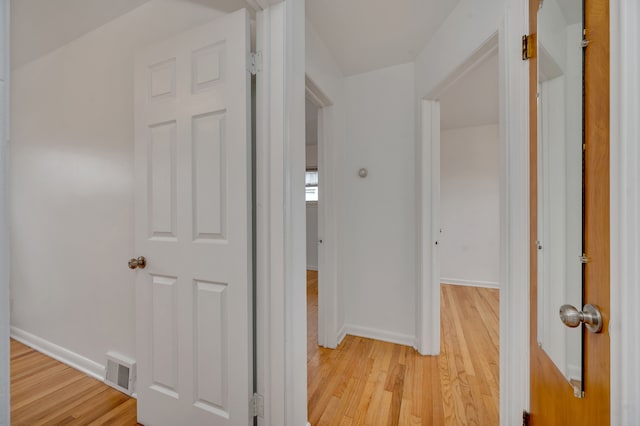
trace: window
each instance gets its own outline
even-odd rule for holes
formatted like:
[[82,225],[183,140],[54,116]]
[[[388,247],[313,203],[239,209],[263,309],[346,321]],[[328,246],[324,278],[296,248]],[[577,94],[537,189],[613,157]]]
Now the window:
[[318,170],[307,170],[305,174],[305,198],[307,202],[318,202]]

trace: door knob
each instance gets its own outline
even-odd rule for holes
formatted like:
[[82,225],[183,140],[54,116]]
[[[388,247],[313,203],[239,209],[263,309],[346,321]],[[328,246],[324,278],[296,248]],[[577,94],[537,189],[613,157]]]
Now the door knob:
[[601,332],[603,325],[602,316],[598,307],[591,304],[587,304],[583,307],[583,311],[580,311],[571,305],[566,304],[561,306],[559,313],[560,318],[565,325],[572,328],[578,327],[582,322],[590,332],[595,333]]
[[146,260],[144,256],[141,256],[136,259],[137,258],[133,258],[128,261],[128,267],[133,270],[137,268],[144,269],[146,265]]

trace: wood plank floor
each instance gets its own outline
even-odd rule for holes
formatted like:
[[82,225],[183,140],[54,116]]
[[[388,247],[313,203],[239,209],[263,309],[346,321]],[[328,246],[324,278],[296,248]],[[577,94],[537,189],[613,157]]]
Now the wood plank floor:
[[136,425],[136,400],[72,368],[38,352],[12,339],[11,344],[11,425],[101,425],[105,424],[120,425]]
[[[424,357],[408,347],[348,335],[335,351],[317,347],[317,273],[308,271],[308,382],[309,418],[312,425],[498,425],[499,384],[498,320],[499,292],[494,290],[446,285],[442,285],[442,336],[441,357]],[[11,340],[11,407],[12,425],[136,425],[136,401],[109,387],[16,341]]]
[[308,311],[308,398],[309,418],[312,426],[327,425],[499,425],[499,290],[447,285],[441,286],[441,355],[437,357],[421,356],[412,348],[348,335],[336,350],[317,347],[317,272],[307,271]]

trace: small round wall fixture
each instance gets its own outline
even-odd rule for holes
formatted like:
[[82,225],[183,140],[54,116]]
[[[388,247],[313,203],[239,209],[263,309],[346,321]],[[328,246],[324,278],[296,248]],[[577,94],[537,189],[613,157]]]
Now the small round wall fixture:
[[358,172],[359,177],[364,178],[366,178],[368,174],[368,172],[366,168],[360,168]]

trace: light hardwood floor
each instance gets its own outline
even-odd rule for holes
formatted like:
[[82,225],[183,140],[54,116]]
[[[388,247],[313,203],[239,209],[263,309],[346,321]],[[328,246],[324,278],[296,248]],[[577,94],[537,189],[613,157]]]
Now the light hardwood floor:
[[412,348],[348,335],[336,350],[317,347],[317,272],[307,271],[308,310],[308,396],[309,418],[312,426],[327,425],[499,425],[499,294],[498,290],[447,285],[441,286],[441,355],[437,357],[421,356]]
[[34,350],[12,339],[11,344],[11,424],[15,426],[20,425],[101,425],[105,424],[120,425],[136,425],[136,400],[88,376]]
[[[313,426],[326,425],[498,425],[499,354],[498,349],[498,290],[493,290],[446,285],[442,285],[442,354],[438,357],[424,357],[408,347],[348,335],[336,350],[317,347],[317,273],[309,271],[307,284],[308,296],[308,374],[309,419]],[[80,425],[93,424],[136,425],[136,401],[109,387],[16,341],[11,340],[11,407],[12,425]]]

